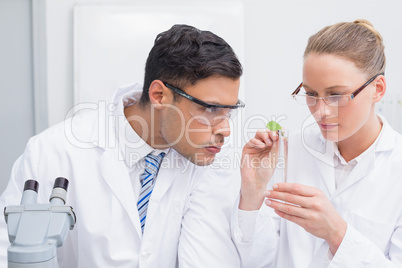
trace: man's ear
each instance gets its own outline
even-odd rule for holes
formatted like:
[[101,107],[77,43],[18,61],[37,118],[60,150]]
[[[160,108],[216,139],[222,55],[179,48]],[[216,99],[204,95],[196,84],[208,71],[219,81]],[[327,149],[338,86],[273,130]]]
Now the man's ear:
[[148,94],[149,94],[150,103],[155,107],[155,108],[160,109],[165,101],[166,96],[163,95],[166,94],[166,91],[162,82],[163,81],[158,80],[154,80],[150,85]]
[[384,75],[380,75],[375,81],[375,84],[376,90],[373,96],[374,103],[375,102],[379,102],[383,97],[386,91],[386,82],[385,77]]

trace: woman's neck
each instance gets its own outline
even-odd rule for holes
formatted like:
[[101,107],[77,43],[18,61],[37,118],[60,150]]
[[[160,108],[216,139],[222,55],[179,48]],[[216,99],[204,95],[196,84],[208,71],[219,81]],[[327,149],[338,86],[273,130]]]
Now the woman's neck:
[[374,143],[381,131],[382,127],[382,123],[375,113],[374,113],[371,119],[369,119],[367,123],[354,134],[348,138],[344,140],[338,142],[338,148],[343,158],[348,162],[360,155],[370,147]]

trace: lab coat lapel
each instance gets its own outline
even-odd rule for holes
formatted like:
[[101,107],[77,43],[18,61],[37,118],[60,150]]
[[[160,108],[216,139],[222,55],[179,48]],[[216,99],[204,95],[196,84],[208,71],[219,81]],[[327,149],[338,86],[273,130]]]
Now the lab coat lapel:
[[136,205],[137,201],[135,200],[133,190],[127,169],[124,161],[117,161],[117,155],[110,150],[106,150],[101,157],[100,164],[100,169],[104,179],[117,199],[118,199],[121,204],[123,208],[127,213],[129,217],[136,229],[140,238],[142,235],[139,217]]
[[323,181],[327,189],[321,189],[327,191],[328,196],[331,197],[335,190],[334,169],[334,153],[333,142],[327,141],[320,135],[313,134],[317,130],[314,124],[313,128],[309,127],[303,129],[302,138],[303,146],[306,150],[306,151],[312,155],[315,163]]
[[315,157],[314,160],[317,167],[320,173],[321,178],[326,186],[327,193],[329,197],[333,197],[332,196],[335,190],[334,168],[334,167],[325,162],[322,161],[322,159]]
[[374,152],[370,152],[369,154],[362,158],[360,162],[358,162],[356,166],[353,168],[348,177],[338,188],[333,196],[334,198],[339,195],[344,191],[359,181],[373,170],[375,165],[375,154]]
[[318,169],[321,176],[321,178],[326,186],[327,193],[329,197],[333,197],[332,196],[335,190],[334,168],[333,150],[332,149],[331,142],[327,142],[326,144],[323,144],[323,147],[326,147],[326,151],[325,154],[315,155],[314,157],[314,161]]

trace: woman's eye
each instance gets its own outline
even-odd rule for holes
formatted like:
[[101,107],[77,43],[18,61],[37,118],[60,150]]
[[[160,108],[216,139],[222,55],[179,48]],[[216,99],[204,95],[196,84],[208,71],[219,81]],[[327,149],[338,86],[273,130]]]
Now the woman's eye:
[[312,92],[306,92],[306,95],[309,96],[316,96],[316,93]]

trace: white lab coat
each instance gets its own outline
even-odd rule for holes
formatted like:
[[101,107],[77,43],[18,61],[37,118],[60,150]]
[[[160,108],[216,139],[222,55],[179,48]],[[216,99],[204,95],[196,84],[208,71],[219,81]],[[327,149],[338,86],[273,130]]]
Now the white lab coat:
[[[129,127],[123,113],[122,96],[135,91],[141,91],[141,85],[120,89],[115,96],[114,101],[117,107],[100,104],[96,107],[88,106],[85,112],[63,122],[30,139],[24,154],[15,162],[9,184],[0,199],[0,208],[9,205],[19,204],[25,180],[32,178],[39,182],[38,203],[47,203],[56,177],[66,177],[70,182],[66,203],[74,208],[77,218],[76,226],[69,234],[65,243],[58,251],[60,267],[180,267],[239,267],[239,257],[230,236],[230,213],[237,194],[233,190],[233,182],[228,170],[220,170],[193,165],[171,148],[162,163],[154,189],[149,202],[144,236],[142,236],[137,208],[138,196],[135,196],[124,157],[121,151],[122,133],[115,133]],[[4,220],[0,220],[0,264],[4,267],[6,263],[6,249],[9,244]]]
[[[335,185],[333,161],[334,161],[333,143],[325,141],[316,127],[309,127],[303,133],[299,133],[290,137],[289,146],[289,159],[288,182],[295,182],[315,187],[323,191],[338,212],[348,224],[346,234],[338,250],[332,260],[328,245],[325,240],[315,237],[296,224],[279,218],[272,209],[263,204],[258,213],[246,213],[246,218],[239,216],[237,205],[232,216],[232,234],[240,254],[242,267],[256,267],[301,268],[310,267],[314,268],[327,267],[352,268],[365,267],[402,267],[402,136],[391,128],[384,118],[384,123],[382,132],[374,151],[364,156],[351,172],[349,177],[335,190]],[[239,227],[239,223],[247,224],[252,227],[243,234]],[[276,181],[272,180],[269,187]]]

